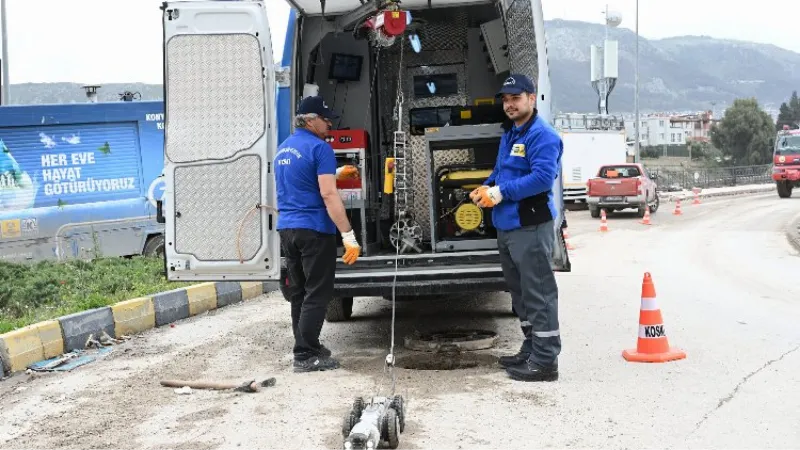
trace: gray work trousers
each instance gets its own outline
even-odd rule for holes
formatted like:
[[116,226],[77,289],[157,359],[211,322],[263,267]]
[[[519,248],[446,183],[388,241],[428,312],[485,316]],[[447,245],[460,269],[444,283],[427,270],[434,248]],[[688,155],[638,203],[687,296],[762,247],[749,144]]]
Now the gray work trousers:
[[528,361],[535,366],[548,367],[557,364],[557,358],[561,349],[558,314],[558,289],[551,263],[555,234],[553,222],[549,221],[539,225],[525,227],[510,231],[498,231],[498,244],[503,273],[511,295],[514,309],[519,318],[524,338],[520,351],[530,355]]

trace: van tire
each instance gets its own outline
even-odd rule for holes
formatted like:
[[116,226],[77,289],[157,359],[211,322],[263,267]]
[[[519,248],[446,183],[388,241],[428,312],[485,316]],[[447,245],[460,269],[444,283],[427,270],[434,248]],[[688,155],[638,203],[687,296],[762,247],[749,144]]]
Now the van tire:
[[600,216],[600,208],[598,207],[590,207],[592,206],[589,207],[590,213],[592,218],[599,218]]
[[148,237],[144,247],[143,254],[146,257],[163,257],[164,253],[165,239],[164,235],[159,234]]
[[789,181],[778,181],[776,186],[779,198],[790,198],[792,195],[792,190],[793,186],[791,185]]
[[326,320],[329,322],[337,322],[349,320],[352,316],[353,308],[353,297],[337,297],[332,299],[328,305],[326,313]]

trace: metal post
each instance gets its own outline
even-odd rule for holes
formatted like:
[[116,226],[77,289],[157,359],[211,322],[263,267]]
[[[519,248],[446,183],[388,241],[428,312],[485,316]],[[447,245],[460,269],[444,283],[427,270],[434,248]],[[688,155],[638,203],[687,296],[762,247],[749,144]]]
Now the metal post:
[[9,104],[9,90],[10,86],[9,77],[9,64],[8,60],[7,37],[6,3],[6,0],[0,0],[0,27],[2,27],[2,100],[0,104],[5,105]]
[[635,32],[636,36],[635,51],[635,151],[634,160],[636,163],[640,163],[640,127],[639,104],[639,32],[638,28],[639,14],[639,0],[636,0],[635,17]]

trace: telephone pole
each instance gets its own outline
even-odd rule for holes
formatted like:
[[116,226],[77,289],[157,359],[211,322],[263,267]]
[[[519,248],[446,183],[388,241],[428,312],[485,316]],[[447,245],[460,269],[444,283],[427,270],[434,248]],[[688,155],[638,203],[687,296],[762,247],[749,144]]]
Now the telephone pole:
[[2,27],[2,33],[1,37],[2,41],[2,98],[0,102],[1,105],[7,105],[9,102],[9,66],[8,59],[7,36],[6,4],[6,0],[0,0],[0,27]]
[[639,103],[639,31],[638,27],[639,17],[639,0],[635,0],[635,33],[636,37],[635,48],[635,123],[635,151],[634,162],[640,163],[640,126]]

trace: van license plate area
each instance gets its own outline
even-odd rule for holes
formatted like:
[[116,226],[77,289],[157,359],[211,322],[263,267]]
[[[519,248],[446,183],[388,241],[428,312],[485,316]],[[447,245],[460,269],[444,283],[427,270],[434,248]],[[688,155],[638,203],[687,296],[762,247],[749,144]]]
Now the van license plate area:
[[606,196],[608,197],[604,197],[604,201],[609,202],[620,202],[624,199],[623,198],[622,196]]

